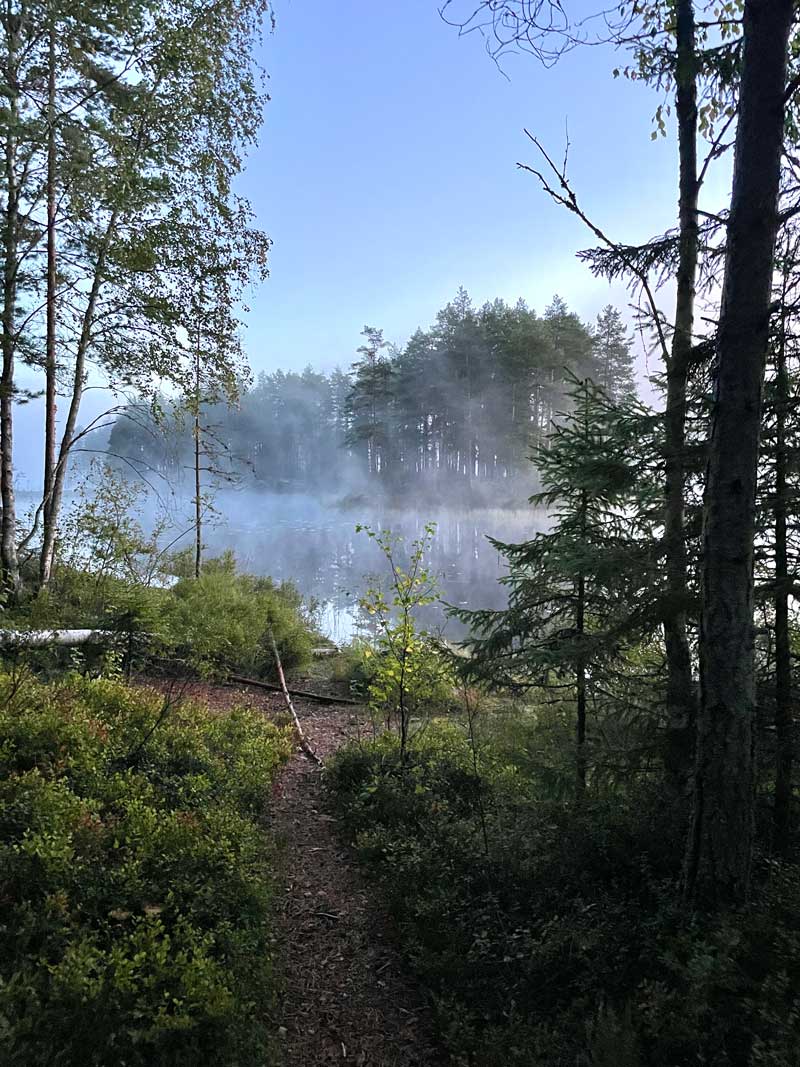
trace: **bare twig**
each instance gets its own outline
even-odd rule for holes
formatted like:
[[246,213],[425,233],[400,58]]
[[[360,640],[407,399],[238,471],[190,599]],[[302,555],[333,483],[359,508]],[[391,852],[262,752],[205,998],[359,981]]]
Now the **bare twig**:
[[657,334],[659,347],[666,366],[668,367],[671,359],[670,350],[664,330],[661,314],[656,303],[648,275],[625,251],[619,243],[614,241],[588,217],[579,204],[576,194],[569,182],[565,169],[557,166],[539,140],[525,128],[525,134],[536,147],[546,162],[549,170],[557,181],[557,187],[553,186],[544,173],[529,164],[517,163],[518,168],[534,175],[539,181],[544,191],[557,203],[576,215],[584,224],[605,246],[609,248],[631,274],[639,281],[648,303],[653,324]]
[[269,628],[269,637],[275,660],[281,687],[287,707],[293,719],[300,747],[308,758],[318,765],[322,766],[322,761],[311,745],[304,732],[300,721],[292,702],[291,696],[287,687],[279,653],[273,630]]

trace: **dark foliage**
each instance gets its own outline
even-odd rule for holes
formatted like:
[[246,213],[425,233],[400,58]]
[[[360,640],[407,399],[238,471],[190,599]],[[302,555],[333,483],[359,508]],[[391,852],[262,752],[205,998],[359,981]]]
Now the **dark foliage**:
[[[415,742],[403,771],[396,742],[388,738],[342,751],[327,770],[331,801],[365,862],[380,876],[411,960],[434,999],[442,1033],[457,1062],[491,1065],[642,1067],[687,1067],[691,1065],[795,1067],[800,1039],[800,931],[795,904],[800,885],[798,866],[762,861],[758,888],[747,908],[714,916],[689,915],[678,904],[677,884],[683,832],[652,786],[637,784],[604,799],[585,800],[580,805],[549,799],[502,742],[482,746],[480,773],[476,776],[469,742],[455,727],[434,727]],[[488,829],[488,851],[480,827],[482,811]]]

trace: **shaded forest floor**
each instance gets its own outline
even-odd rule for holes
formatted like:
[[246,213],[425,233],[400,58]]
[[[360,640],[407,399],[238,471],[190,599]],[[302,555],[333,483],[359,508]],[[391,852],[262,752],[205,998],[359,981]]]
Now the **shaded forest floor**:
[[[423,1067],[443,1062],[437,1052],[424,999],[407,970],[394,943],[391,924],[374,887],[363,880],[354,857],[338,836],[335,820],[325,812],[321,768],[297,751],[275,787],[270,817],[281,857],[277,961],[283,984],[276,1025],[280,1032],[285,1067],[319,1067],[336,1064],[369,1067]],[[325,706],[295,699],[295,707],[311,742],[323,760],[359,732],[359,708],[341,705]],[[285,712],[282,696],[253,688],[192,685],[186,692],[222,709],[237,702],[257,707],[272,717]],[[313,688],[316,679],[302,687]]]

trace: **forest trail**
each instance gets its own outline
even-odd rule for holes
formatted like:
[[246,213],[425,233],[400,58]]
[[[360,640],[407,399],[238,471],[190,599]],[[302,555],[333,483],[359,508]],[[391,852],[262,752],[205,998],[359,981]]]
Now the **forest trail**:
[[[284,984],[276,1022],[282,1036],[283,1067],[431,1067],[442,1062],[433,1039],[431,1022],[422,994],[412,980],[393,941],[389,920],[375,891],[359,873],[354,856],[338,837],[335,820],[325,812],[321,769],[298,750],[287,765],[274,791],[270,819],[282,856],[277,962]],[[358,708],[339,705],[324,707],[297,698],[294,703],[307,735],[322,760],[358,733]],[[285,711],[282,694],[237,686],[202,695],[220,705],[241,701],[276,715]]]

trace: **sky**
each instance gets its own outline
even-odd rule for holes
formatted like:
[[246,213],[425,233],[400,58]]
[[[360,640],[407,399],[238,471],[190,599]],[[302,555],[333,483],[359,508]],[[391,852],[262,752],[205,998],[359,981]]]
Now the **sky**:
[[[529,55],[508,55],[499,69],[478,33],[462,36],[438,14],[439,0],[274,0],[275,31],[266,33],[257,57],[268,74],[269,100],[257,146],[252,147],[237,189],[251,200],[257,223],[273,240],[269,279],[248,294],[243,347],[254,371],[349,368],[365,325],[381,327],[389,341],[402,345],[418,326],[426,327],[463,284],[477,305],[500,296],[511,303],[522,297],[541,314],[556,292],[587,322],[609,302],[627,309],[625,289],[593,278],[574,253],[596,242],[579,220],[551,202],[533,176],[517,169],[517,162],[537,163],[537,151],[524,134],[527,127],[559,161],[569,138],[569,174],[583,208],[614,239],[635,243],[675,224],[677,191],[675,131],[668,125],[668,137],[652,141],[653,115],[662,98],[649,87],[612,74],[627,58],[610,47],[579,47],[547,70]],[[23,485],[36,490],[42,477],[41,402],[18,408],[16,458]],[[80,417],[83,426],[114,401],[105,390],[87,393]],[[724,202],[731,180],[726,162],[706,185],[711,205]],[[637,364],[643,395],[652,398],[643,376],[659,367],[638,347]],[[572,0],[569,11],[584,17],[600,6],[597,0]],[[471,0],[455,0],[454,10],[466,11]]]
[[[408,0],[402,5],[377,0],[274,0],[275,32],[267,35],[258,57],[268,73],[270,95],[259,143],[250,155],[239,186],[254,207],[258,224],[273,240],[269,279],[250,295],[244,346],[254,370],[348,367],[354,359],[364,324],[382,327],[388,340],[402,344],[417,326],[427,326],[462,284],[478,304],[498,296],[514,302],[520,296],[541,313],[556,291],[587,321],[609,302],[626,307],[626,290],[595,279],[575,257],[575,251],[596,243],[580,221],[552,203],[517,162],[535,163],[538,154],[523,131],[528,128],[559,161],[570,138],[569,173],[582,205],[613,239],[636,241],[663,231],[676,221],[675,137],[651,141],[652,117],[661,99],[653,90],[611,73],[626,57],[610,47],[579,47],[547,70],[529,55],[508,55],[499,70],[478,33],[461,36],[438,15],[438,0]],[[587,15],[595,5],[587,0],[575,0],[572,10]],[[723,196],[728,176],[723,172],[715,179]]]

